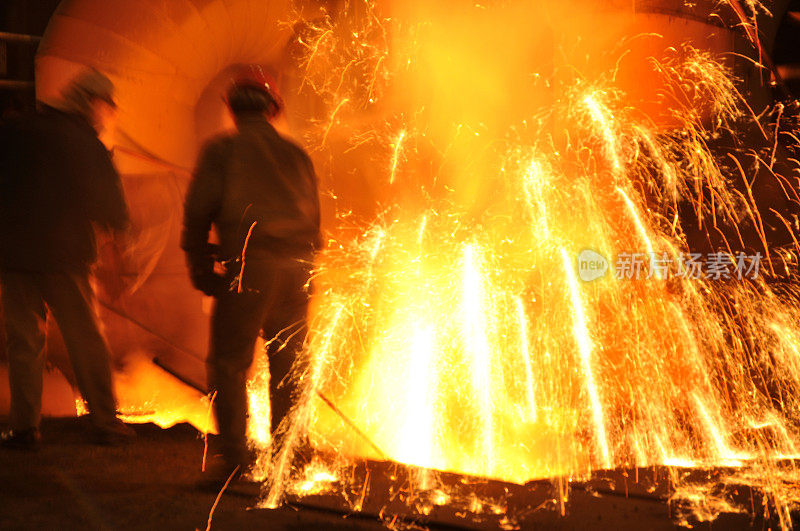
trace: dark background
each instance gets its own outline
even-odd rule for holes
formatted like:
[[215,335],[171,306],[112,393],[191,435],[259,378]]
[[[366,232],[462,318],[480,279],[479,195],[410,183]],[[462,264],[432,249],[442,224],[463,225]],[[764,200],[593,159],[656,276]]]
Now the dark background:
[[[33,108],[35,99],[33,86],[34,76],[34,59],[37,43],[19,42],[0,40],[0,116],[7,116],[14,113]],[[59,3],[59,0],[3,0],[0,4],[0,32],[6,32],[41,37],[53,12]],[[26,84],[9,83],[9,81],[26,82]]]

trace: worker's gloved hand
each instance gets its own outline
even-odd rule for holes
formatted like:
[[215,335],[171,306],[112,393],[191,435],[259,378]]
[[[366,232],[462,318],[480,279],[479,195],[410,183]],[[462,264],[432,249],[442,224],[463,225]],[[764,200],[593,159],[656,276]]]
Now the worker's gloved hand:
[[214,270],[215,258],[210,252],[204,252],[202,253],[187,253],[187,261],[191,280],[194,287],[209,296],[220,296],[229,290],[229,282],[221,275],[217,274]]
[[192,275],[192,281],[195,288],[196,288],[208,296],[218,297],[229,291],[229,282],[222,276],[212,272],[211,274]]
[[99,259],[93,270],[95,280],[96,280],[98,292],[101,299],[107,302],[115,302],[124,294],[127,289],[125,273],[126,269],[123,258],[121,249],[113,239],[108,239],[98,246],[98,255]]

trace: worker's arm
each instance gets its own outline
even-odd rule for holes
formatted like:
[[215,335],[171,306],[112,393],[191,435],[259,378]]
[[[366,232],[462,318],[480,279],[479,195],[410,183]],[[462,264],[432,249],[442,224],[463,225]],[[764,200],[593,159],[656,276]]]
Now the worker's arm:
[[302,151],[303,161],[302,163],[305,167],[305,171],[310,181],[312,190],[311,189],[313,208],[315,212],[312,221],[316,227],[317,233],[313,245],[315,250],[320,250],[324,245],[320,229],[321,225],[321,208],[320,204],[318,179],[312,162],[308,154]]
[[206,146],[202,152],[190,183],[184,207],[184,218],[181,245],[186,254],[190,275],[194,286],[208,295],[214,295],[226,287],[222,278],[214,273],[214,253],[208,239],[212,225],[220,212],[224,190],[224,179],[227,161],[225,141],[217,141]]
[[104,147],[100,148],[104,151],[99,157],[101,161],[101,169],[102,173],[101,177],[104,199],[101,206],[102,218],[100,223],[113,232],[122,232],[129,228],[130,222],[130,217],[127,203],[125,199],[121,179],[112,162],[110,153],[106,152]]
[[91,220],[98,230],[98,262],[94,271],[102,296],[107,302],[116,301],[127,289],[126,274],[129,270],[126,266],[126,254],[129,250],[129,235],[127,231],[130,225],[130,216],[120,177],[112,161],[111,155],[98,139],[90,138],[82,149],[86,153],[85,166],[81,172],[85,178],[80,182],[83,186],[84,202]]
[[84,203],[89,210],[88,214],[97,227],[111,233],[121,233],[129,227],[130,221],[129,211],[124,194],[120,176],[112,162],[111,154],[98,138],[92,136],[73,148],[82,152],[82,156],[77,160],[81,160],[84,166],[78,169],[82,175],[80,184],[83,188]]

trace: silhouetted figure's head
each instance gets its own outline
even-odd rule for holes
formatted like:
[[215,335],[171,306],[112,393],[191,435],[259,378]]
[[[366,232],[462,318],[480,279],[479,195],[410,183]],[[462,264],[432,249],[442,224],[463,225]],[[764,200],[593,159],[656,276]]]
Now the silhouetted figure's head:
[[55,106],[65,112],[73,113],[82,116],[100,133],[107,128],[115,116],[117,106],[114,96],[114,85],[107,76],[92,68],[88,68],[77,75],[62,93],[62,102]]
[[237,121],[244,117],[256,115],[265,116],[267,120],[272,120],[281,112],[283,105],[280,97],[277,92],[274,81],[257,65],[248,65],[233,81],[225,98],[227,105]]

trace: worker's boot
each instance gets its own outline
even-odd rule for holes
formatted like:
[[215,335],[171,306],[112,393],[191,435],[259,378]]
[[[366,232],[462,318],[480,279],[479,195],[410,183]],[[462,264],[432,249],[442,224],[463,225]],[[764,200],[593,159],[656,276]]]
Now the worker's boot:
[[136,432],[129,426],[116,418],[114,422],[92,427],[91,437],[94,443],[103,446],[121,446],[133,442],[137,436]]
[[0,434],[0,447],[8,449],[28,451],[33,451],[38,450],[40,444],[41,438],[40,432],[38,428],[31,428],[24,430],[10,430]]

